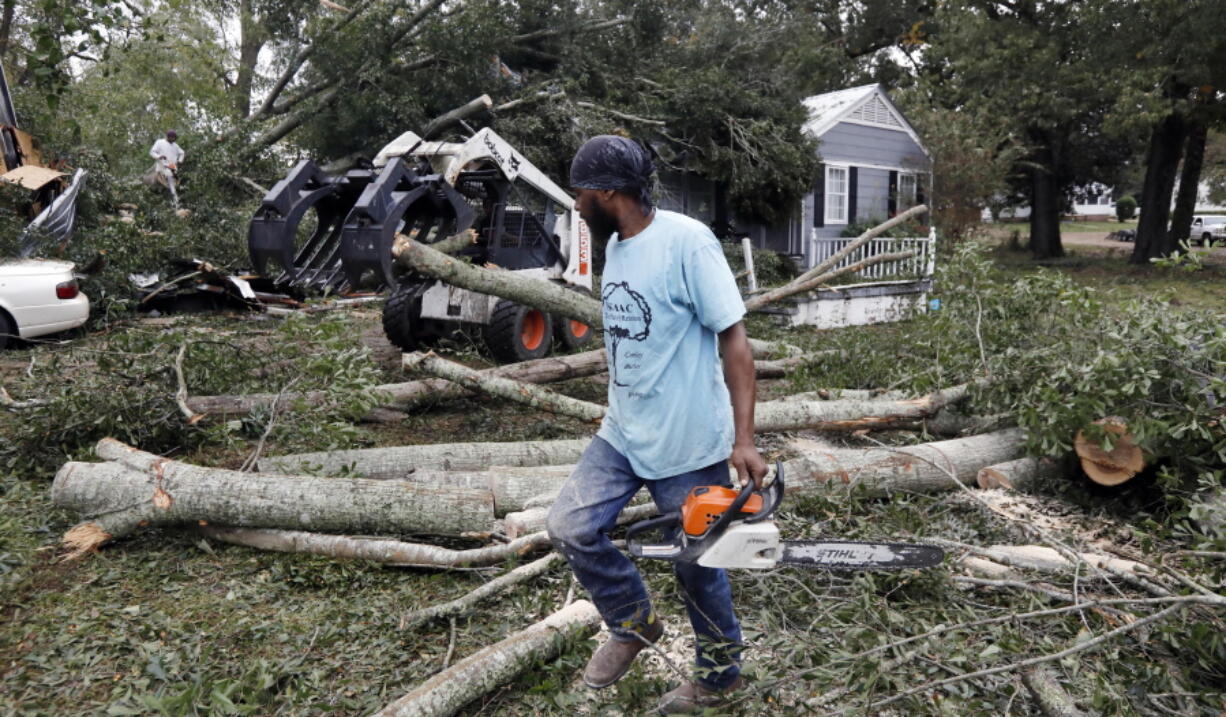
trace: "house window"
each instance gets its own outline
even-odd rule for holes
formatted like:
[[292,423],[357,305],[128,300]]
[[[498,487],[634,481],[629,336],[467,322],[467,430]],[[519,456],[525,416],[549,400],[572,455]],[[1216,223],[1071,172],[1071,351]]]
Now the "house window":
[[911,207],[916,205],[917,187],[917,175],[909,173],[899,173],[898,177],[897,202],[897,209],[900,213]]
[[825,224],[847,224],[848,171],[846,167],[828,166],[826,167],[825,188]]

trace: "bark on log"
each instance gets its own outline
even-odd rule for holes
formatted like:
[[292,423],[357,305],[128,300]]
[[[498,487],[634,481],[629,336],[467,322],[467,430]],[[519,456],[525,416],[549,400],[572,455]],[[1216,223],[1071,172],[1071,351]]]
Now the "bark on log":
[[605,413],[605,408],[597,404],[572,398],[534,385],[499,377],[485,376],[474,370],[452,361],[445,360],[432,353],[405,354],[404,365],[406,369],[423,371],[473,390],[478,390],[492,396],[514,401],[548,412],[573,417],[588,423],[599,423]]
[[999,488],[1023,491],[1031,491],[1039,481],[1058,478],[1061,474],[1060,465],[1050,460],[1027,457],[986,467],[980,470],[977,476],[977,483],[980,488],[987,489]]
[[811,428],[820,430],[843,431],[885,428],[907,424],[933,415],[942,408],[964,400],[967,396],[968,386],[964,384],[935,392],[924,397],[900,401],[872,400],[807,401],[782,400],[759,403],[755,408],[755,432],[774,432]]
[[548,535],[543,531],[523,536],[506,543],[464,550],[454,550],[428,544],[405,542],[388,539],[324,534],[300,531],[204,526],[199,529],[206,537],[230,544],[270,551],[313,554],[342,559],[363,560],[382,563],[392,567],[437,568],[476,567],[500,564],[511,558],[520,557],[551,545]]
[[544,441],[451,443],[294,454],[260,459],[259,471],[270,473],[304,473],[326,475],[336,475],[346,471],[361,477],[386,480],[401,480],[418,471],[485,471],[494,466],[511,467],[556,466],[576,463],[590,442],[590,438]]
[[595,329],[602,328],[601,305],[599,301],[551,282],[524,278],[512,272],[480,268],[444,254],[411,239],[402,236],[397,238],[392,251],[396,260],[401,266],[426,276],[442,280],[453,285],[482,293],[501,297],[555,314],[580,321]]
[[1019,458],[1023,450],[1024,436],[1020,429],[1009,429],[988,434],[891,449],[883,448],[821,450],[784,462],[789,491],[824,493],[864,490],[869,496],[885,496],[895,492],[935,492],[956,489],[950,474],[962,485],[972,485],[980,468]]
[[493,105],[492,99],[487,95],[482,95],[465,104],[449,111],[431,120],[423,130],[420,136],[425,140],[429,140],[435,138],[444,130],[471,116],[490,109]]
[[[604,349],[593,351],[565,356],[551,357],[488,369],[480,373],[484,375],[507,377],[528,383],[548,383],[594,375],[608,370]],[[430,402],[469,395],[470,391],[442,379],[428,379],[376,386],[371,390],[387,397],[382,407],[403,411]],[[257,408],[270,408],[279,394],[265,393],[242,396],[225,395],[191,397],[186,402],[190,409],[213,417],[242,416]],[[323,404],[328,399],[325,391],[285,393],[281,399],[284,405],[309,407]]]
[[561,652],[564,642],[557,636],[576,633],[586,637],[595,632],[600,622],[599,613],[589,601],[580,600],[551,615],[542,621],[470,656],[434,676],[377,713],[374,717],[438,717],[455,714],[463,705],[508,681],[516,675],[541,660],[553,659]]
[[516,585],[536,577],[549,570],[561,557],[559,553],[551,553],[530,563],[518,567],[483,584],[460,598],[413,611],[402,616],[398,626],[400,630],[410,629],[434,619],[462,614],[484,599],[505,592]]
[[493,496],[487,491],[386,481],[271,475],[202,467],[161,458],[110,439],[103,439],[97,449],[100,456],[120,459],[105,463],[68,462],[57,473],[51,490],[54,504],[94,517],[72,528],[63,540],[78,555],[149,524],[167,525],[197,523],[342,532],[456,534],[487,529],[494,519]]
[[[1073,570],[1074,564],[1054,548],[1037,545],[994,545],[978,550],[979,556],[1001,565],[1047,573],[1068,573]],[[1076,554],[1082,561],[1107,573],[1146,580],[1153,577],[1152,571],[1142,563],[1101,554],[1088,552]],[[1083,577],[1094,577],[1092,574]]]
[[[507,514],[504,520],[504,531],[508,538],[515,539],[519,537],[536,533],[545,529],[545,523],[549,510],[549,506],[538,506]],[[620,525],[645,519],[658,513],[655,504],[644,496],[643,499],[649,502],[628,506],[618,515],[617,522]]]
[[1077,707],[1073,699],[1061,686],[1053,674],[1044,666],[1040,665],[1023,672],[1022,676],[1023,682],[1032,696],[1039,705],[1044,715],[1048,717],[1088,717],[1088,713],[1084,712]]
[[423,485],[444,485],[452,487],[486,491],[493,497],[495,514],[500,517],[512,512],[526,510],[528,502],[544,494],[557,491],[573,471],[574,465],[547,466],[516,468],[495,466],[486,471],[463,472],[449,471],[419,471],[405,476],[401,482]]
[[797,401],[838,400],[851,400],[864,401],[871,400],[894,401],[908,400],[914,397],[905,392],[882,389],[839,389],[821,389],[789,395],[779,400]]
[[[895,427],[913,422],[931,415],[944,407],[965,399],[969,386],[964,384],[939,391],[922,398],[896,402],[875,401],[803,402],[782,400],[758,404],[755,409],[755,432],[776,432],[809,428],[842,431]],[[605,406],[568,397],[549,390],[501,378],[483,376],[474,370],[430,354],[405,354],[405,365],[492,395],[560,415],[568,416],[590,423],[599,423],[607,410]]]

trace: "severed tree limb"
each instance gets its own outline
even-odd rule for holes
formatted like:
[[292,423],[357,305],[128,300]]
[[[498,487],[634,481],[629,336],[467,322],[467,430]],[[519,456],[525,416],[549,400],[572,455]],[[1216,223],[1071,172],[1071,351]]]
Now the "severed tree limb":
[[[1056,661],[1068,656],[1093,649],[1121,635],[1131,632],[1175,614],[1184,608],[1186,603],[1178,602],[1153,614],[1116,628],[1084,642],[1079,642],[1064,650],[1046,655],[1042,655],[1017,662],[980,670],[926,683],[864,706],[859,706],[855,709],[863,708],[870,712],[878,711],[883,707],[915,694],[937,689],[947,685],[1010,671],[1019,670],[1035,665]],[[844,710],[838,714],[848,712]]]
[[404,360],[405,369],[420,370],[474,390],[528,405],[552,413],[573,417],[588,423],[598,423],[605,414],[605,407],[589,402],[571,398],[547,389],[501,377],[485,376],[460,364],[440,358],[432,352],[424,354],[406,354]]
[[14,400],[2,385],[0,385],[0,408],[11,411],[17,411],[49,405],[49,401],[42,399],[30,399],[22,401]]
[[175,401],[186,419],[188,425],[194,425],[204,418],[203,414],[196,413],[187,405],[188,391],[183,370],[183,364],[186,352],[191,342],[184,342],[180,348],[174,363],[174,369],[178,384],[178,388],[175,395]]
[[397,262],[403,267],[466,289],[501,297],[551,313],[580,321],[595,329],[603,327],[600,301],[551,282],[525,278],[509,271],[480,268],[442,253],[404,236],[398,236],[391,250]]
[[543,531],[523,536],[506,543],[465,550],[455,550],[429,544],[404,542],[390,539],[359,537],[284,530],[204,526],[199,529],[206,537],[231,544],[271,551],[315,554],[342,559],[366,560],[397,567],[436,568],[475,567],[501,564],[509,559],[523,556],[550,545],[549,537]]
[[[1001,566],[1051,573],[1064,574],[1073,573],[1079,561],[1108,575],[1121,578],[1159,596],[1169,596],[1173,593],[1153,580],[1158,577],[1155,570],[1143,563],[1096,553],[1082,552],[1070,559],[1054,548],[1037,545],[995,545],[987,547],[970,546],[933,537],[932,542],[966,550],[974,555]],[[983,563],[969,563],[969,567],[977,572],[986,573]],[[1002,577],[1008,572],[997,576]]]
[[796,280],[786,285],[749,298],[745,302],[746,310],[753,311],[759,309],[769,304],[796,294],[813,290],[830,281],[841,276],[857,272],[874,265],[891,261],[898,261],[916,256],[917,251],[903,251],[877,255],[825,273],[806,281]]
[[[572,355],[550,357],[519,363],[496,367],[482,371],[483,375],[503,376],[530,383],[549,383],[594,375],[608,370],[604,349]],[[403,411],[429,402],[470,395],[469,391],[463,387],[442,379],[431,379],[380,385],[370,390],[387,398],[382,407]],[[244,415],[258,408],[267,408],[277,401],[277,394],[262,393],[242,396],[225,395],[188,397],[187,404],[192,410],[214,417]],[[282,399],[291,405],[306,407],[321,406],[328,400],[328,393],[321,390],[286,394]],[[363,419],[376,420],[379,416],[375,415]]]
[[344,471],[374,479],[403,479],[417,471],[484,471],[494,466],[517,467],[551,466],[577,463],[591,438],[545,441],[451,443],[295,454],[260,459],[259,466],[260,471],[274,473],[318,473],[324,475],[337,475]]
[[428,140],[437,136],[443,131],[465,119],[484,111],[489,110],[493,105],[493,101],[489,96],[484,94],[467,103],[432,119],[423,129],[419,136],[424,140]]
[[1001,488],[1024,491],[1030,491],[1039,481],[1061,477],[1062,473],[1059,464],[1052,460],[1027,457],[987,467],[980,470],[977,476],[977,485],[983,489]]
[[862,246],[883,233],[907,221],[928,211],[928,207],[922,204],[911,208],[864,232],[845,247],[793,280],[790,284],[798,284],[805,283],[828,272]]
[[478,603],[492,596],[503,593],[520,584],[533,579],[548,571],[562,557],[556,552],[551,552],[543,557],[509,571],[487,582],[463,596],[454,600],[405,613],[399,620],[399,630],[411,629],[431,620],[443,617],[452,617],[469,611]]
[[146,525],[222,524],[239,526],[375,533],[419,532],[452,535],[488,528],[495,516],[491,491],[371,480],[270,475],[196,466],[153,455],[111,439],[103,439],[95,449],[100,457],[114,459],[105,463],[68,462],[59,470],[51,487],[54,504],[93,517],[71,529],[63,541],[75,557]]
[[1087,713],[1079,709],[1072,698],[1063,688],[1055,676],[1045,666],[1037,666],[1031,669],[1023,671],[1022,678],[1024,684],[1046,717],[1088,717]]
[[577,633],[585,637],[594,633],[600,622],[599,612],[589,601],[580,599],[530,627],[476,653],[435,675],[377,713],[375,717],[440,717],[454,714],[465,704],[508,681],[516,675],[542,660],[552,659],[562,652],[564,642],[558,636]]
[[[537,532],[545,529],[545,523],[549,510],[549,505],[525,507],[522,511],[508,513],[504,519],[504,531],[507,536],[512,539]],[[642,504],[626,506],[619,515],[616,522],[620,525],[644,519],[656,515],[658,511],[654,503],[648,501]]]

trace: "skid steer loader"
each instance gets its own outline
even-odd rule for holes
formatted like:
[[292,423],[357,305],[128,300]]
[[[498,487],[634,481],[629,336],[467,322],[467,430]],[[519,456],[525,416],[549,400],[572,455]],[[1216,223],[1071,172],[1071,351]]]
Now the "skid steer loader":
[[429,245],[472,228],[477,241],[459,252],[480,266],[488,264],[591,294],[592,284],[590,236],[569,195],[488,127],[459,143],[426,141],[408,131],[383,148],[370,165],[332,177],[305,159],[269,191],[249,226],[249,249],[257,271],[267,276],[270,261],[282,267],[274,283],[296,291],[343,291],[371,286],[390,287],[382,324],[390,342],[405,350],[417,350],[459,330],[478,328],[491,354],[502,363],[546,356],[555,340],[569,349],[589,343],[594,332],[585,325],[503,299],[470,291],[400,269],[394,262],[391,248],[398,232]]

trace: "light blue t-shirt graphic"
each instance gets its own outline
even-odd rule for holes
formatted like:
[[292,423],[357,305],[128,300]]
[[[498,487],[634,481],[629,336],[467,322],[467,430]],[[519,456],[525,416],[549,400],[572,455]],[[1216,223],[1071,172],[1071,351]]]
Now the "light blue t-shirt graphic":
[[717,240],[705,225],[679,214],[658,210],[646,230],[626,240],[609,240],[602,283],[604,338],[609,360],[609,409],[597,434],[625,456],[639,476],[656,480],[711,465],[730,456],[734,433],[730,399],[718,354],[718,333],[740,321],[745,313],[743,300]]

